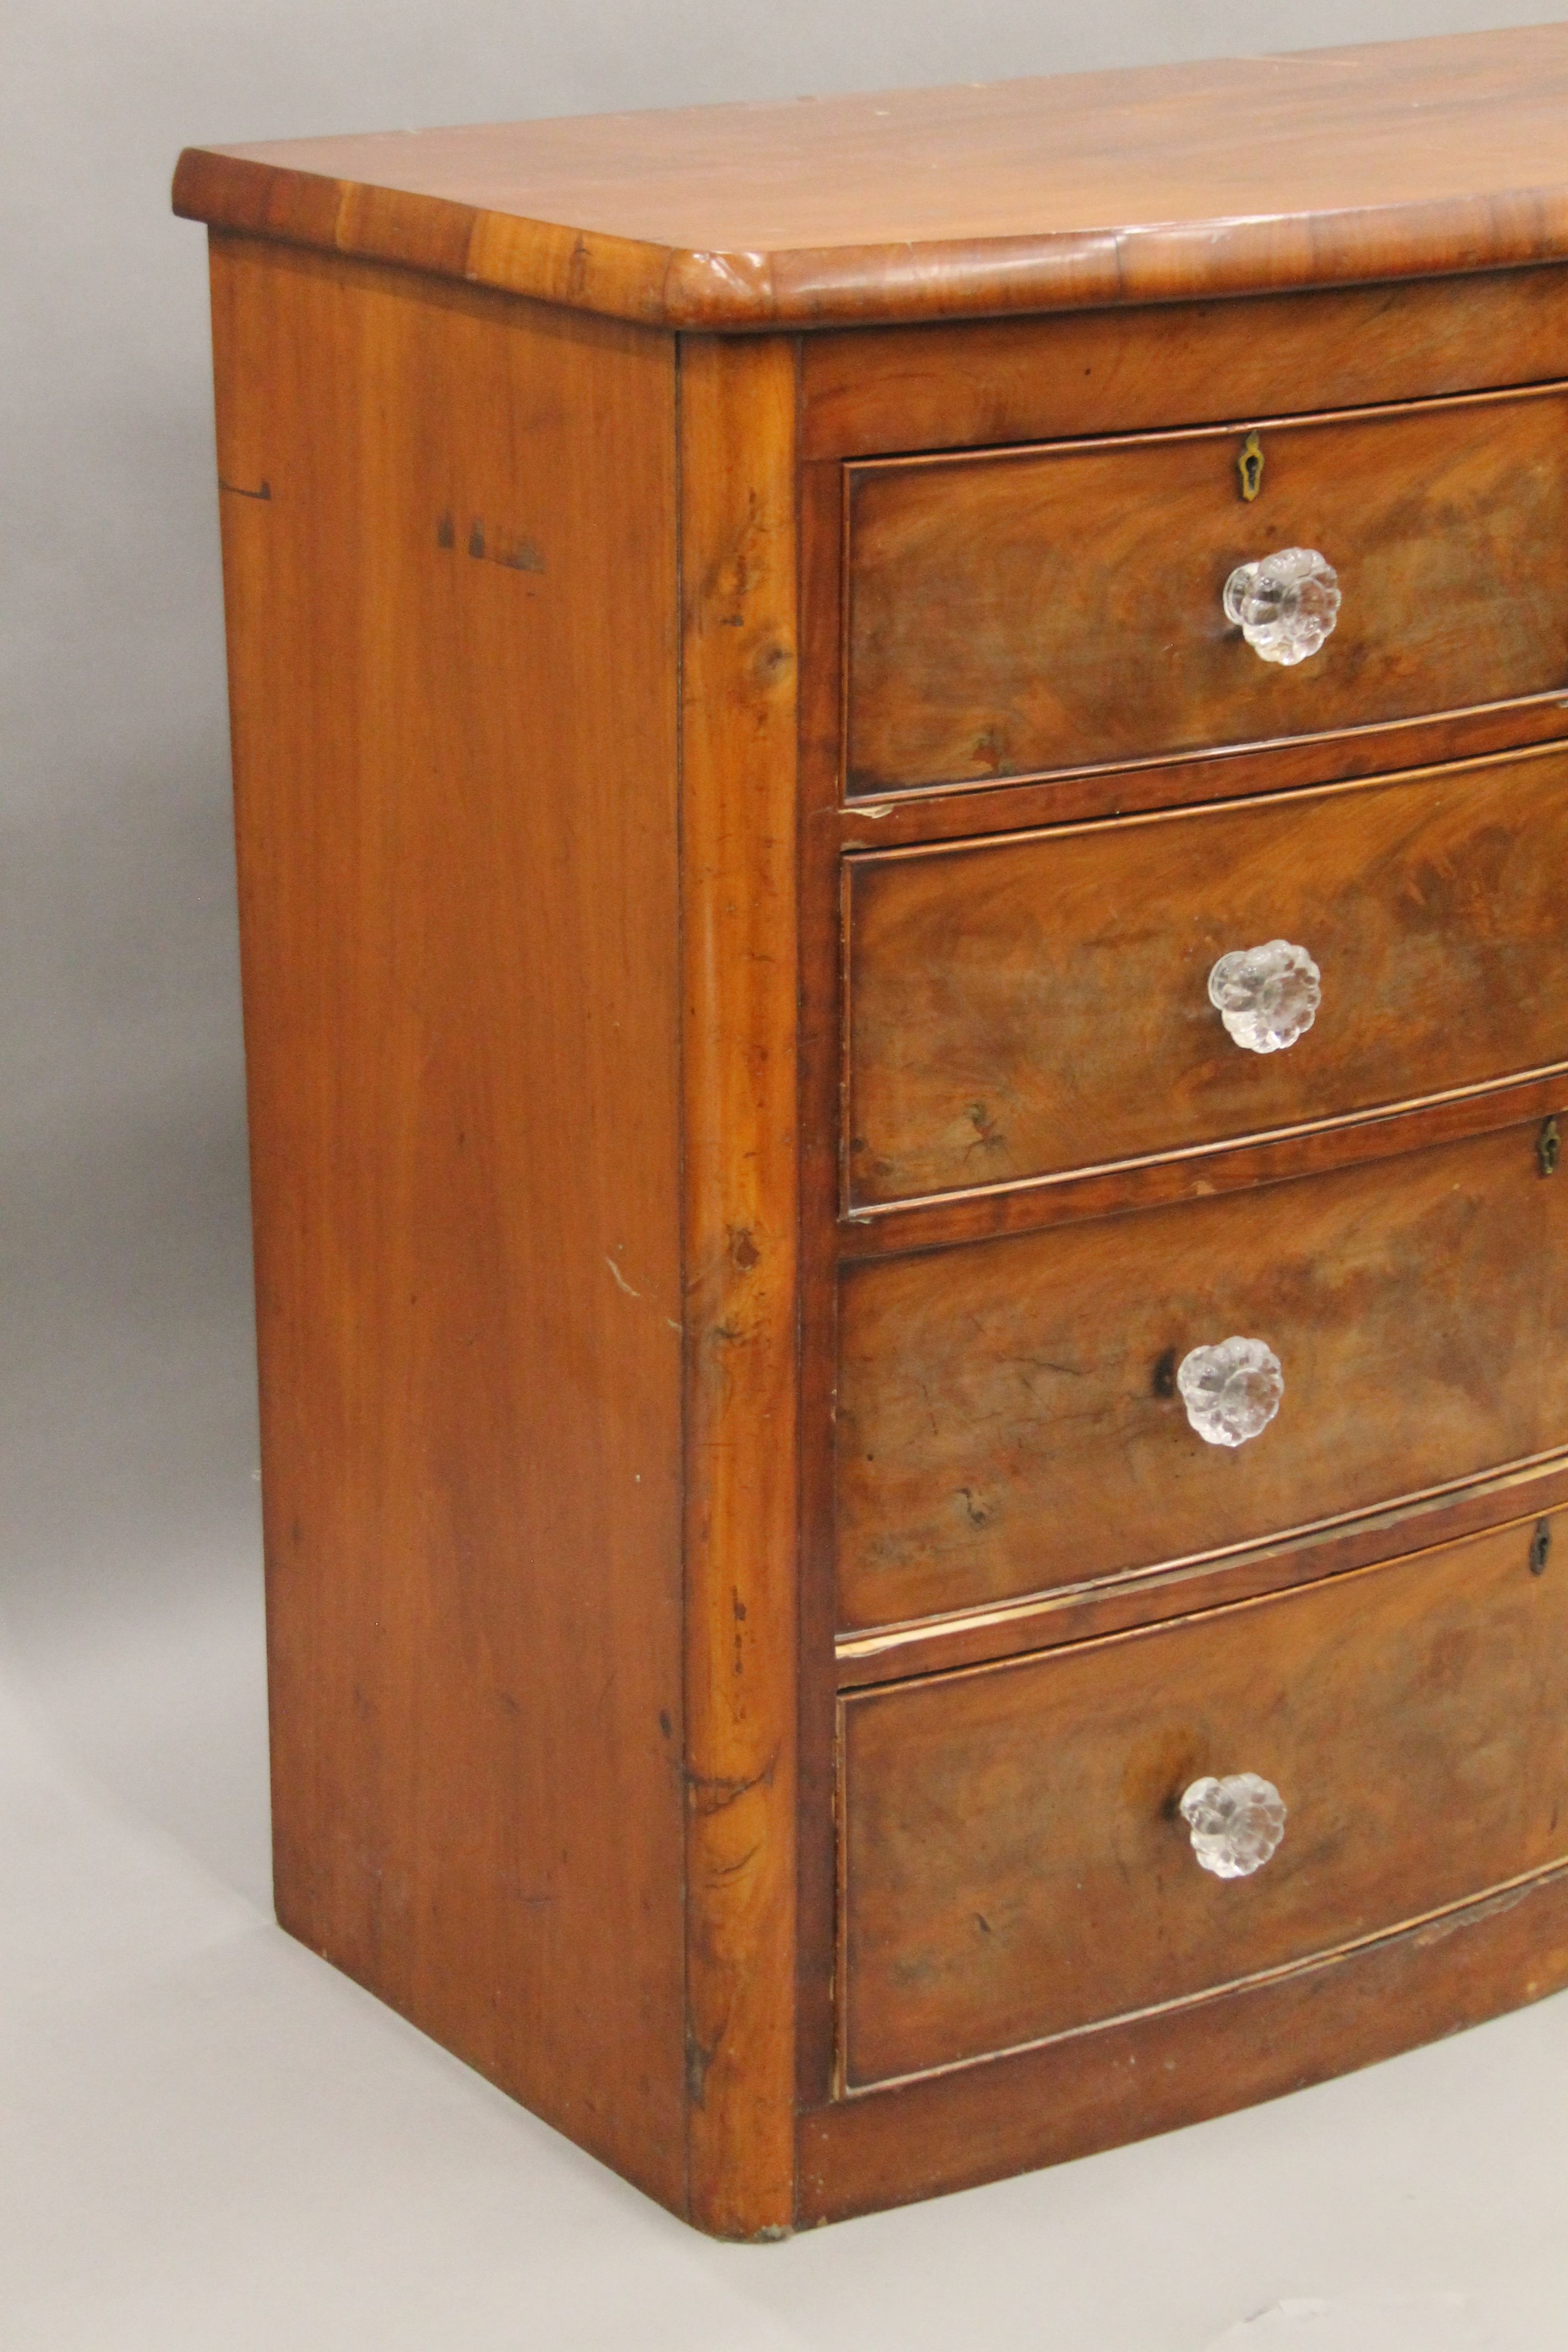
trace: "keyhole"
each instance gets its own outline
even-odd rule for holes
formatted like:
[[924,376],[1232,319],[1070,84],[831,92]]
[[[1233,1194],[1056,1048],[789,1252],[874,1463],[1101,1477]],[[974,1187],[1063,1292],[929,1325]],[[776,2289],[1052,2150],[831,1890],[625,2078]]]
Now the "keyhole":
[[1531,1576],[1539,1577],[1544,1574],[1549,1560],[1552,1545],[1552,1529],[1550,1521],[1542,1519],[1537,1525],[1532,1537],[1529,1555],[1529,1564]]
[[1264,460],[1258,433],[1255,429],[1247,436],[1237,460],[1242,493],[1245,501],[1251,502],[1256,499],[1260,488],[1264,465]]

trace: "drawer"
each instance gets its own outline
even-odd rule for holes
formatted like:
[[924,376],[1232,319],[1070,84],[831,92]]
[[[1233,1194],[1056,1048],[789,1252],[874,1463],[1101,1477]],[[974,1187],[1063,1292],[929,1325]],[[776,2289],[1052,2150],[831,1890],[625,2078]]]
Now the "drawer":
[[[843,1627],[862,1630],[1216,1553],[1434,1490],[1568,1446],[1568,1171],[1543,1178],[1535,1125],[1226,1196],[847,1266],[841,1276],[837,1487],[838,1607]],[[1283,1398],[1269,1425],[1235,1448],[1207,1442],[1192,1427],[1175,1380],[1187,1354],[1236,1335],[1266,1342],[1283,1366]]]
[[[1261,1975],[1409,1924],[1568,1857],[1568,1561],[1551,1552],[1545,1523],[1514,1526],[1425,1554],[1145,1632],[850,1696],[842,1706],[843,2049],[851,2088],[964,2061]],[[1193,1781],[1247,1773],[1274,1784],[1287,1806],[1282,1843],[1253,1874],[1226,1880],[1199,1866],[1179,1801]]]
[[[1549,751],[1384,781],[943,848],[863,856],[848,861],[848,1199],[857,1205],[889,1202],[1260,1135],[1468,1087],[1568,1061],[1568,943],[1561,881],[1568,867],[1568,750]],[[1305,948],[1321,971],[1321,1005],[1313,1024],[1286,1049],[1262,1051],[1234,1042],[1207,992],[1210,970],[1223,954],[1281,939]]]
[[[1242,427],[1228,426],[937,458],[875,461],[848,468],[847,773],[852,795],[1050,772],[1317,734],[1548,693],[1568,683],[1568,436],[1563,389],[1554,387],[1268,423],[1258,428],[1264,471],[1253,502],[1241,496]],[[1222,592],[1234,568],[1293,545],[1319,551],[1337,571],[1342,599],[1334,633],[1319,652],[1290,668],[1259,658],[1223,613]]]

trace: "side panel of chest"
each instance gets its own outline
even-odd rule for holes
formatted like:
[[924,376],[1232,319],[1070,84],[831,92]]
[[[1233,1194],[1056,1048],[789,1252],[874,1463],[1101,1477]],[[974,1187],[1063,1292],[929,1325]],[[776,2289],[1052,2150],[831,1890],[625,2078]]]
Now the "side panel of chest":
[[218,241],[214,255],[219,462],[229,646],[255,1220],[278,1908],[283,1925],[507,2088],[672,2204],[684,2202],[679,1170],[675,351],[668,338],[283,248]]

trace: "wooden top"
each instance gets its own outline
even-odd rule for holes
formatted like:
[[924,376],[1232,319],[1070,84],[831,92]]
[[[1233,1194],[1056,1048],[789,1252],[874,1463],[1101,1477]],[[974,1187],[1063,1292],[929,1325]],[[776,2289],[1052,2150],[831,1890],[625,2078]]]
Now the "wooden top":
[[729,106],[186,151],[174,179],[174,209],[216,226],[395,263],[626,319],[714,331],[887,322],[1149,301],[1432,274],[1568,258],[1568,25],[1271,57],[779,104]]

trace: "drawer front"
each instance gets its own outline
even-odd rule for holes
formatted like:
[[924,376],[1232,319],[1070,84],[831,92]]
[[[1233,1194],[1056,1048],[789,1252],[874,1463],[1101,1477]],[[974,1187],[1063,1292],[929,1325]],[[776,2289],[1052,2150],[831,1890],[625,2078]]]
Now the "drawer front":
[[[848,469],[847,781],[852,794],[1031,774],[1321,733],[1553,691],[1568,682],[1568,429],[1563,391],[1548,389],[1268,424],[1258,429],[1264,469],[1255,500],[1241,497],[1239,426],[1056,446],[979,457],[876,462]],[[1224,615],[1221,594],[1234,568],[1292,545],[1318,550],[1337,571],[1342,599],[1334,633],[1319,652],[1290,668],[1260,659]]]
[[[1396,1927],[1568,1857],[1568,1526],[1552,1552],[1532,1523],[1173,1625],[849,1697],[842,1710],[845,2053],[851,2087],[954,2063],[1192,1996]],[[1193,1781],[1247,1773],[1274,1784],[1287,1806],[1283,1842],[1253,1875],[1224,1880],[1198,1864],[1179,1801]]]
[[[1227,1549],[1451,1484],[1568,1445],[1568,1171],[1543,1179],[1533,1124],[1374,1163],[1205,1201],[846,1267],[841,1276],[837,1536],[840,1624],[859,1631]],[[1283,1365],[1283,1399],[1271,1423],[1235,1448],[1206,1442],[1190,1424],[1175,1376],[1187,1353],[1236,1335],[1264,1341]]]
[[[848,890],[848,1198],[869,1204],[1071,1170],[1272,1131],[1479,1085],[1568,1061],[1568,935],[1562,879],[1568,871],[1568,751],[1559,748],[1493,763],[1026,837],[852,859]],[[1312,1026],[1285,1050],[1256,1051],[1232,1040],[1207,992],[1217,958],[1281,938],[1306,949],[1321,970],[1321,1004]]]

